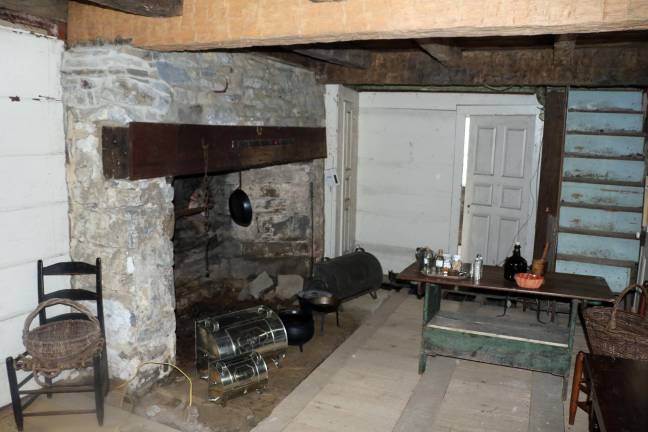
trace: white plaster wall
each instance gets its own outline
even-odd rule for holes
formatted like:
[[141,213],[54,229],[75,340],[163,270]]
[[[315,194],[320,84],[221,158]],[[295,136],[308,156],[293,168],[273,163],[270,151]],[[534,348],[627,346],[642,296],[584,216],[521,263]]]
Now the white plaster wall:
[[[4,55],[0,65],[0,183],[2,190],[0,205],[0,330],[0,359],[19,354],[24,350],[21,336],[25,317],[37,305],[36,276],[36,260],[43,258],[46,264],[69,259],[68,203],[65,176],[65,148],[60,80],[60,65],[64,42],[55,39],[15,29],[0,26],[0,52]],[[4,360],[0,373],[0,407],[10,402]],[[47,287],[57,289],[69,285],[69,280],[62,278]]]
[[458,226],[460,207],[461,176],[463,157],[463,136],[457,137],[457,130],[463,131],[463,127],[457,128],[457,110],[464,106],[538,106],[536,95],[510,95],[458,93],[364,92],[360,94],[356,242],[379,258],[386,274],[387,270],[400,271],[414,260],[414,251],[417,246],[426,246],[456,253],[458,241]]

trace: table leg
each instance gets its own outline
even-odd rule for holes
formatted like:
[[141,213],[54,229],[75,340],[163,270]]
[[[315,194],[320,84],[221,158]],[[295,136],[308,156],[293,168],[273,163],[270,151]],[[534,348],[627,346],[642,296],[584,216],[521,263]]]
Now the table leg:
[[[574,298],[571,302],[569,321],[569,329],[568,346],[567,351],[570,359],[573,347],[575,330],[576,322],[576,318],[578,314],[578,307],[579,301]],[[563,379],[562,400],[566,400],[567,392],[568,382],[570,375],[570,363],[569,361],[563,375]]]
[[419,291],[424,288],[424,297],[423,318],[421,340],[421,348],[418,368],[419,374],[425,373],[427,357],[430,353],[426,350],[425,343],[425,328],[430,319],[439,311],[441,298],[441,288],[437,285],[419,283]]

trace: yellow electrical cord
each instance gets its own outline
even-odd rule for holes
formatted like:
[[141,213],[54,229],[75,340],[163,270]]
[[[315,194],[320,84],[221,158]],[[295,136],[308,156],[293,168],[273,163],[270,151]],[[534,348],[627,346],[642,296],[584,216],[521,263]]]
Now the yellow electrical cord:
[[122,395],[120,406],[123,408],[124,399],[128,390],[128,386],[137,376],[142,366],[149,364],[164,366],[164,365],[173,367],[183,375],[188,380],[189,386],[188,404],[187,408],[192,406],[192,402],[193,386],[191,378],[181,369],[175,365],[167,362],[146,361],[139,364],[135,372],[134,376],[124,383],[118,386],[116,390],[122,387],[125,387],[124,391]]

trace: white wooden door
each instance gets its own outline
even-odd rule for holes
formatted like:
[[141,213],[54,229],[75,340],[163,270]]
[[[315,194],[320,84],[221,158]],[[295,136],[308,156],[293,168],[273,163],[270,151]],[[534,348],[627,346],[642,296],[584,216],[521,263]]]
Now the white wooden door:
[[341,190],[341,205],[339,217],[340,221],[339,239],[338,243],[340,246],[339,254],[347,253],[353,250],[355,246],[355,231],[357,192],[357,122],[358,110],[357,95],[354,97],[341,98],[341,135],[343,138],[341,142],[341,152],[342,157],[340,163],[342,175]]
[[327,158],[325,162],[326,185],[325,190],[325,255],[330,257],[337,256],[354,249],[356,242],[357,176],[358,132],[358,117],[359,97],[358,93],[348,88],[337,85],[327,85],[325,97],[327,140]]
[[500,116],[492,115],[470,116],[469,144],[462,238],[462,249],[465,259],[472,259],[477,254],[482,254],[487,265],[501,265],[506,257],[511,253],[513,242],[521,241],[523,255],[529,262],[532,257],[532,235],[535,225],[535,220],[531,220],[531,201],[538,201],[532,198],[533,170],[534,117],[509,115]]

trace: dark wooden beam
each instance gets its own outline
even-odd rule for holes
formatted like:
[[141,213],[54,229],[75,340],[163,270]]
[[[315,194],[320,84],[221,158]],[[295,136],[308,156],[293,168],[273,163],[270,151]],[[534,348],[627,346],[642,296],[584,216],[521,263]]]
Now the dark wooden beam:
[[[124,127],[102,127],[102,149],[104,176],[108,178],[135,180],[139,179],[200,174],[204,173],[206,155],[208,172],[213,173],[229,172],[259,167],[318,159],[326,157],[326,139],[325,128],[288,127],[220,126],[177,124],[143,123],[136,122]],[[203,148],[203,143],[206,147],[206,153]]]
[[109,8],[137,15],[152,17],[169,17],[182,15],[183,0],[88,0],[88,2]]
[[371,65],[372,61],[372,54],[369,50],[349,48],[335,49],[307,48],[299,48],[297,49],[293,49],[294,52],[302,55],[329,63],[342,66],[354,68],[365,69]]
[[452,68],[460,66],[462,62],[462,52],[461,48],[452,45],[447,42],[447,40],[441,39],[427,38],[429,39],[418,39],[417,42],[422,49],[433,58],[443,65],[449,68]]
[[67,6],[68,0],[0,0],[0,3],[3,8],[48,20],[60,22],[66,22],[67,18]]
[[576,46],[576,37],[573,35],[557,35],[554,44],[554,64],[559,64],[570,66],[574,59],[574,53]]
[[497,50],[463,50],[461,68],[446,68],[420,49],[400,50],[387,50],[375,52],[370,66],[364,70],[347,68],[329,64],[318,65],[317,73],[322,82],[351,85],[398,85],[439,86],[462,85],[521,86],[527,85],[540,86],[648,86],[648,41],[615,46],[581,46],[577,43],[570,63],[560,62],[554,63],[554,46]]
[[64,40],[66,37],[66,22],[40,17],[21,12],[0,7],[0,20],[8,22],[29,28],[41,29],[45,34]]
[[[565,125],[567,109],[567,93],[565,88],[547,88],[544,112],[544,130],[541,160],[540,181],[541,188],[538,199],[534,252],[534,257],[539,258],[542,254],[545,243],[549,242],[551,252],[550,257],[555,257],[556,239],[554,233],[558,218],[558,211],[560,203],[560,192],[562,172],[562,158],[565,134]],[[548,263],[549,269],[553,270],[555,263],[555,259]]]

